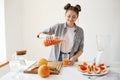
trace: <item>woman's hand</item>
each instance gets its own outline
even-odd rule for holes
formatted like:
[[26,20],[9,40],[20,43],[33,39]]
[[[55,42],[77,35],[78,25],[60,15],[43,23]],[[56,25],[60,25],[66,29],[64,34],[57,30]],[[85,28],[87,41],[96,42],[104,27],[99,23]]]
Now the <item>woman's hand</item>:
[[53,36],[51,35],[47,35],[45,39],[45,41],[48,41],[46,42],[51,43],[53,40]]
[[72,59],[71,57],[70,60],[68,64],[69,65],[71,65],[69,66],[73,65],[76,59],[73,55]]
[[82,53],[84,51],[79,51],[75,54],[77,55],[74,55],[74,56],[70,58],[69,65],[73,65],[74,63]]

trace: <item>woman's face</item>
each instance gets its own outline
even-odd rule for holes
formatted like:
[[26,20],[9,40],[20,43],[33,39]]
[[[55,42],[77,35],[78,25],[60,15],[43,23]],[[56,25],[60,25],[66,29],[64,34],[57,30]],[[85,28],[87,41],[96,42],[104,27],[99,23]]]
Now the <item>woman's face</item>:
[[78,17],[77,13],[76,12],[72,10],[68,10],[65,15],[66,20],[68,25],[73,25],[77,19]]

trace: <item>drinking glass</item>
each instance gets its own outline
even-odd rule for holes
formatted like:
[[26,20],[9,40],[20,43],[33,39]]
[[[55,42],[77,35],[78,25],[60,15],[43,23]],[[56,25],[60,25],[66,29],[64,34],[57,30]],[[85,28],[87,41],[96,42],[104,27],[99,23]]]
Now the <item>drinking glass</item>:
[[69,60],[69,54],[67,53],[63,54],[62,55],[62,61],[64,66],[68,66]]

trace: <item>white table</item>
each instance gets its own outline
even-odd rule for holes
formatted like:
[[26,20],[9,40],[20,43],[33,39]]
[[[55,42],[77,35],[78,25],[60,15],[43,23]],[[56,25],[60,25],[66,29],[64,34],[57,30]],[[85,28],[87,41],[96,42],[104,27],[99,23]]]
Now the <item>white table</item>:
[[[111,64],[110,71],[108,74],[104,76],[100,76],[99,78],[95,76],[91,77],[93,79],[89,79],[89,76],[82,75],[78,69],[77,68],[77,64],[80,62],[78,62],[76,63],[72,66],[66,67],[62,67],[62,68],[59,75],[50,75],[50,76],[46,78],[42,78],[37,74],[31,74],[20,72],[19,75],[19,79],[14,77],[13,78],[13,73],[12,72],[8,72],[7,74],[0,78],[0,80],[107,80],[103,78],[106,77],[110,77],[108,76],[107,75],[109,75],[111,76],[111,72],[114,72],[112,73],[113,77],[115,77],[117,78],[113,80],[119,80],[120,79],[120,63],[117,63]],[[35,62],[32,61],[27,64],[29,65],[25,67],[27,67],[33,63]],[[112,80],[114,79],[110,79],[108,80]],[[117,79],[118,77],[119,79]]]

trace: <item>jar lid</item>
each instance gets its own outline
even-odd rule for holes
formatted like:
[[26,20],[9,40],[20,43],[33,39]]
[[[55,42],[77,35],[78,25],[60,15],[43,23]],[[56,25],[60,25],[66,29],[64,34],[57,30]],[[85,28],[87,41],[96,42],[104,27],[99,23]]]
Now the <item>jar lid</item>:
[[16,51],[16,55],[25,55],[27,51],[25,50],[18,50],[20,51]]

